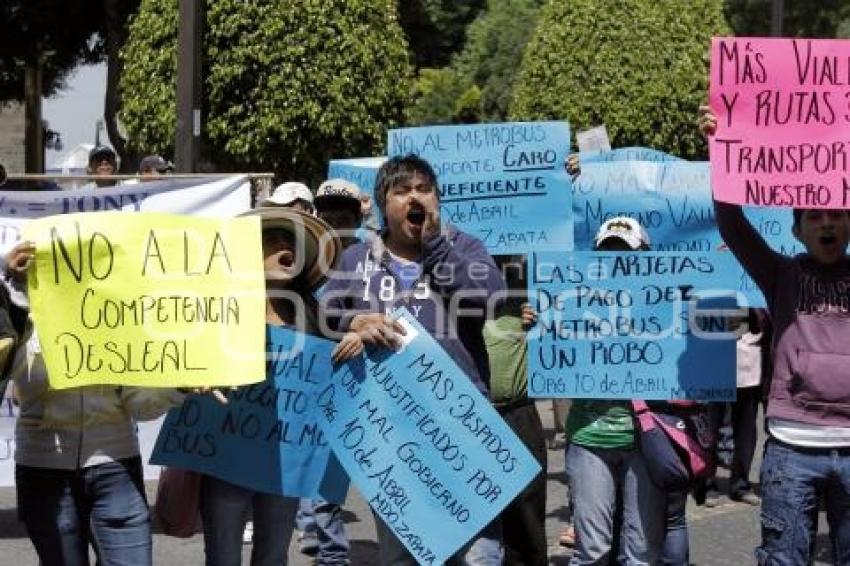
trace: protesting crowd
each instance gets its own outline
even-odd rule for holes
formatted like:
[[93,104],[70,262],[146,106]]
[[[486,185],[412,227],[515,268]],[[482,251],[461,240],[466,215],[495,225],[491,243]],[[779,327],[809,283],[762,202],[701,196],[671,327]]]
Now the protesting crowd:
[[[43,566],[99,564],[140,566],[153,563],[153,526],[175,537],[203,532],[204,552],[197,564],[237,566],[248,541],[253,566],[286,565],[292,542],[317,565],[352,564],[344,516],[349,480],[373,508],[379,564],[547,565],[552,543],[571,549],[570,565],[690,565],[687,501],[713,508],[724,495],[739,505],[761,506],[761,540],[754,545],[758,565],[812,564],[820,509],[826,509],[833,562],[850,565],[850,388],[846,386],[850,298],[850,220],[843,205],[790,203],[790,229],[804,251],[783,256],[734,199],[720,198],[735,180],[712,175],[711,227],[723,239],[716,249],[673,250],[653,236],[652,216],[610,214],[599,221],[583,250],[574,237],[571,199],[595,161],[586,153],[569,153],[569,130],[541,122],[483,126],[480,130],[394,131],[398,143],[368,185],[333,176],[313,189],[289,180],[234,215],[184,220],[123,211],[40,218],[4,256],[0,307],[0,360],[18,413],[14,452],[18,515]],[[126,196],[136,185],[169,194],[172,165],[157,154],[142,159],[138,182],[115,185],[116,154],[100,145],[89,153],[90,195]],[[539,410],[554,397],[565,457],[568,521],[547,535],[547,435]],[[729,265],[744,269],[761,303],[738,299],[720,317],[691,315],[701,291],[738,280]],[[712,150],[712,163],[729,164],[731,109],[712,99],[699,110],[695,132],[728,151]],[[137,424],[166,416],[151,462],[164,467],[155,503],[147,500]],[[504,180],[469,170],[472,148],[501,153]],[[757,489],[750,479],[758,444],[761,406],[767,438]],[[160,324],[143,347],[122,336],[126,328],[145,328]],[[197,336],[157,334],[178,322]],[[182,276],[193,290],[178,296],[171,283]],[[491,234],[464,229],[474,221],[489,222]],[[568,204],[561,210],[536,198],[545,194]],[[719,319],[718,340],[700,333]],[[272,424],[250,428],[264,409]],[[592,267],[610,269],[611,277],[591,277]],[[431,158],[436,149],[453,154],[449,161]],[[545,141],[554,149],[519,151]],[[78,327],[59,317],[66,306]],[[609,321],[583,310],[612,313]],[[664,334],[670,316],[676,331]]]

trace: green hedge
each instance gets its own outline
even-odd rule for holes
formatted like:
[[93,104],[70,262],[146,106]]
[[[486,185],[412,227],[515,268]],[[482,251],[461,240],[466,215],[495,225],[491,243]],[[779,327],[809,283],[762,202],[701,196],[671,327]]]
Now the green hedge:
[[552,1],[541,11],[537,31],[526,49],[511,108],[513,119],[569,119],[575,131],[605,123],[614,146],[639,145],[653,147],[687,158],[705,157],[705,142],[695,129],[697,107],[707,96],[710,37],[729,33],[721,0],[620,0],[616,2],[600,2],[596,0],[572,0],[568,2]]
[[[333,157],[369,155],[382,151],[387,128],[399,123],[411,94],[409,56],[393,0],[324,0],[249,2],[242,0],[218,0],[206,3],[203,58],[203,153],[220,170],[272,170],[282,177],[316,180],[324,177],[327,160]],[[121,83],[123,106],[120,116],[128,132],[131,146],[142,152],[172,153],[176,115],[176,68],[177,0],[145,0],[131,24],[130,38],[122,53],[125,67]]]

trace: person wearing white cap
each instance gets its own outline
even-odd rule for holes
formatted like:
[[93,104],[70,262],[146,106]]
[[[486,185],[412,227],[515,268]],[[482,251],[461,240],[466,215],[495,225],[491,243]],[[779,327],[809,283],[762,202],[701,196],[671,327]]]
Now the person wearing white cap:
[[[633,413],[629,400],[574,400],[565,428],[570,442],[566,457],[566,473],[572,501],[575,533],[575,549],[570,562],[571,566],[590,564],[607,564],[611,560],[629,564],[688,564],[688,535],[685,511],[688,491],[666,491],[652,482],[644,457],[638,447]],[[595,250],[630,252],[650,250],[650,238],[643,226],[634,218],[619,216],[607,220],[600,226],[594,241]],[[614,525],[615,517],[620,517],[621,525]],[[614,538],[619,531],[619,541]]]
[[315,204],[317,215],[331,225],[339,235],[344,249],[358,241],[356,234],[362,223],[363,217],[363,194],[355,183],[339,178],[326,180],[320,185],[315,198]]
[[602,224],[594,240],[595,248],[613,251],[628,251],[649,250],[650,242],[648,234],[642,225],[634,218],[619,216],[608,220]]
[[303,183],[289,181],[291,182],[285,182],[276,187],[270,196],[258,204],[263,207],[290,207],[299,210],[308,214],[315,214],[314,202],[313,195],[309,188]]

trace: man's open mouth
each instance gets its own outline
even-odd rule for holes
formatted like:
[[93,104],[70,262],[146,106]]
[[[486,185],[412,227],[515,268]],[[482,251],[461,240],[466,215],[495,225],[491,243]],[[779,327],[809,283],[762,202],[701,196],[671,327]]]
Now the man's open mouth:
[[424,223],[426,215],[424,210],[418,209],[413,209],[408,212],[406,219],[411,223],[415,225],[420,225]]
[[824,235],[819,238],[819,242],[823,245],[831,245],[836,244],[837,240],[836,236],[832,235]]

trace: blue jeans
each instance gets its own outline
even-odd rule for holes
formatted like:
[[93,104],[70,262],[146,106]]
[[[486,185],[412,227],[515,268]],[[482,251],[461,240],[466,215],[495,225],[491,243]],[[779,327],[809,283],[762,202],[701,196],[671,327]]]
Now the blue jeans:
[[812,556],[817,527],[817,516],[820,499],[825,502],[835,564],[850,564],[850,449],[813,449],[790,446],[772,439],[767,440],[761,472],[762,496],[761,527],[763,543],[755,550],[758,564],[774,566],[808,564]]
[[349,555],[349,544],[345,531],[342,515],[342,509],[340,505],[320,500],[300,499],[296,522],[298,527],[304,534],[302,541],[301,551],[307,554],[315,554],[318,566],[346,566],[350,564]]
[[207,566],[240,566],[242,555],[242,536],[249,513],[253,512],[253,544],[251,558],[251,566],[281,566],[287,563],[288,553],[298,503],[298,499],[256,492],[210,476],[203,476],[200,505],[204,531],[204,547]]
[[662,554],[661,565],[666,566],[689,566],[689,547],[688,528],[686,514],[686,508],[688,492],[682,491],[667,494],[666,527],[666,534]]
[[23,522],[43,566],[87,566],[89,562],[89,540],[94,547],[99,562],[113,566],[144,566],[152,563],[152,549],[150,519],[143,484],[141,459],[137,457],[74,470],[39,468],[17,465],[15,470],[19,519]]
[[[503,562],[503,552],[501,538],[501,525],[497,518],[490,523],[466,545],[446,561],[445,566],[501,566]],[[384,566],[415,566],[419,563],[407,550],[381,518],[373,510],[379,547],[379,565]]]
[[659,560],[666,530],[666,494],[650,480],[642,455],[637,449],[595,449],[572,444],[567,449],[566,472],[569,489],[573,500],[573,523],[576,535],[575,549],[570,561],[570,566],[607,565],[610,559],[616,530],[615,521],[618,490],[622,495],[622,525],[620,530],[619,563],[631,565],[654,565]]

